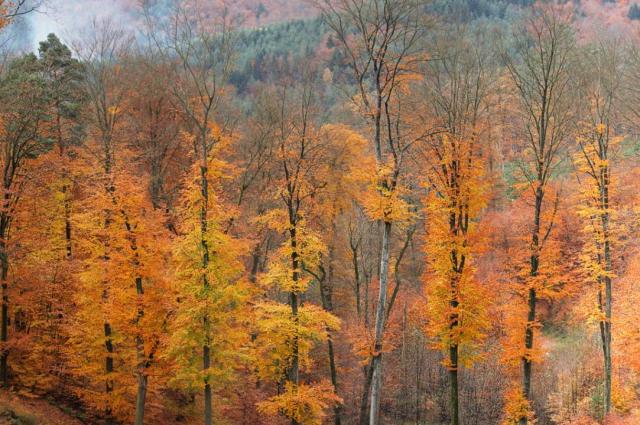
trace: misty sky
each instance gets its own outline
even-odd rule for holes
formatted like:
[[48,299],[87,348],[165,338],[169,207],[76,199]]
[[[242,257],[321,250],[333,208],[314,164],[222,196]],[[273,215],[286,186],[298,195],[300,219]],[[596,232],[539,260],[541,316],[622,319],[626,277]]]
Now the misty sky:
[[28,43],[36,50],[40,41],[44,40],[49,33],[55,33],[64,41],[68,41],[76,37],[81,30],[90,24],[93,18],[103,19],[101,18],[112,17],[121,25],[126,26],[131,18],[132,9],[125,0],[47,0],[46,6],[39,11],[28,15],[27,19],[30,34]]

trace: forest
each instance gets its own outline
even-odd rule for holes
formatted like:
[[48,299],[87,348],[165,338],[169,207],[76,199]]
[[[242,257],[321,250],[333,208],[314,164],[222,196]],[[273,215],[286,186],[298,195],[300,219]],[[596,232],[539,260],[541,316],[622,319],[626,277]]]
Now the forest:
[[94,0],[68,0],[76,9],[62,20],[72,31],[48,34],[33,47],[20,41],[52,0],[0,0],[0,424],[411,425],[640,425],[640,191],[640,4],[623,0],[307,0],[303,1],[127,0],[126,16],[99,16],[84,23],[80,13]]

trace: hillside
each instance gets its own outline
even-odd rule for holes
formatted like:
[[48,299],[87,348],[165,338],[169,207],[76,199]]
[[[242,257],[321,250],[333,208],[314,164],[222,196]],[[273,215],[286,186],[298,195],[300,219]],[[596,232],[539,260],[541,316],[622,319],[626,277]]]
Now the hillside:
[[640,7],[635,0],[329,0],[333,4],[288,0],[50,0],[45,8],[16,17],[0,0],[0,329],[0,425],[365,425],[638,425],[640,421],[640,191]]
[[31,397],[26,397],[4,390],[0,390],[0,425],[81,425],[85,422],[80,421],[70,410],[66,412],[57,407],[45,400]]

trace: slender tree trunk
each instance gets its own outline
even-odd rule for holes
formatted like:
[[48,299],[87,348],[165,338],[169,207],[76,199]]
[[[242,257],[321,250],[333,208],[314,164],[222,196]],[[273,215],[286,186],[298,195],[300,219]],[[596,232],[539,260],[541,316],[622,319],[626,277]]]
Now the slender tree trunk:
[[61,116],[60,112],[60,106],[57,102],[56,109],[58,112],[56,116],[57,128],[57,135],[59,150],[59,159],[63,165],[61,175],[63,183],[62,189],[65,227],[66,257],[69,260],[72,256],[72,246],[71,239],[72,235],[71,216],[71,200],[70,187],[66,180],[69,178],[69,171],[66,162],[69,158],[65,158],[66,151],[66,147],[62,132]]
[[[449,363],[450,391],[450,406],[451,412],[450,425],[459,425],[459,402],[458,379],[458,367],[459,345],[456,343],[452,343],[449,348]],[[459,324],[457,309],[459,304],[457,297],[453,297],[450,302],[450,306],[453,311],[450,318],[450,331],[454,333]],[[452,291],[457,294],[457,283],[454,279],[452,282]]]
[[137,425],[143,425],[144,423],[145,403],[146,399],[147,387],[147,378],[146,374],[142,373],[138,373],[137,379],[138,383],[137,394],[136,398],[135,423]]
[[361,309],[360,276],[358,256],[358,246],[351,243],[350,246],[352,253],[352,260],[354,272],[354,276],[355,288],[354,290],[356,302],[356,313],[359,320],[362,314]]
[[369,421],[369,403],[370,393],[373,376],[373,368],[371,363],[372,359],[364,368],[364,374],[363,391],[360,406],[359,425],[367,425]]
[[8,341],[8,313],[9,303],[7,278],[8,280],[8,255],[6,241],[6,232],[5,227],[2,223],[0,230],[0,275],[2,291],[2,301],[1,316],[0,341],[2,345],[2,351],[0,355],[0,379],[2,386],[8,386],[8,351],[6,345]]
[[62,191],[64,199],[64,206],[65,233],[66,253],[66,258],[71,260],[72,254],[72,236],[71,213],[71,201],[69,191],[69,186],[65,183],[63,186]]
[[[337,370],[336,366],[332,335],[329,333],[328,342],[328,350],[330,370],[331,379],[334,390],[337,394],[338,390],[337,375]],[[341,407],[338,403],[334,408],[334,425],[341,425]]]
[[[212,425],[212,389],[208,378],[205,378],[204,383],[204,421],[205,425]],[[210,367],[210,347],[207,345],[203,345],[203,368],[206,372]]]
[[[106,353],[105,358],[105,376],[106,374],[105,391],[108,399],[114,387],[114,383],[110,376],[113,372],[114,368],[113,355],[114,349],[113,345],[111,324],[107,316],[105,317],[104,326],[104,333]],[[109,151],[105,143],[105,174],[110,177],[111,163]],[[107,399],[107,404],[105,410],[105,423],[109,425],[113,423],[111,404]],[[104,246],[105,252],[103,258],[105,268],[107,268],[110,259],[109,250],[109,243],[105,242]],[[104,224],[105,232],[109,229],[111,222],[110,212],[106,210]],[[107,301],[109,297],[109,286],[107,281],[104,281],[103,302]],[[112,194],[113,190],[111,184],[112,180],[110,179],[106,187],[107,194]]]
[[[290,215],[290,222],[291,226],[290,231],[291,262],[292,270],[292,279],[295,286],[299,279],[299,256],[297,246],[297,220],[290,205],[289,209]],[[291,365],[287,374],[287,380],[292,383],[297,387],[299,383],[299,343],[297,331],[293,334],[291,358]],[[299,320],[298,313],[298,293],[292,290],[289,297],[292,320],[297,330]],[[295,419],[291,419],[291,425],[299,425]]]
[[[148,379],[146,371],[149,360],[146,355],[144,344],[144,338],[142,334],[141,321],[144,314],[143,300],[142,299],[144,293],[142,283],[142,277],[137,276],[135,280],[138,303],[138,309],[136,321],[137,333],[136,340],[137,362],[137,380],[138,384],[136,400],[135,425],[144,425],[144,418]],[[136,250],[136,266],[138,266],[137,254]],[[132,242],[132,243],[135,248],[135,242]],[[126,226],[129,230],[129,225]]]
[[450,366],[449,370],[450,382],[450,400],[451,416],[450,425],[459,425],[459,405],[458,382],[458,350],[459,348],[457,344],[450,345]]
[[9,210],[11,201],[10,186],[6,180],[3,185],[2,211],[0,214],[0,281],[2,292],[1,323],[0,326],[0,344],[2,345],[0,355],[0,384],[5,387],[8,386],[8,357],[9,353],[7,348],[8,336],[9,312],[8,279],[9,257],[7,241],[8,235],[8,229],[11,218],[9,214]]
[[[603,236],[604,266],[605,300],[604,310],[605,316],[603,340],[604,352],[604,416],[608,415],[611,410],[612,370],[611,345],[612,291],[611,273],[612,269],[610,246],[609,213],[609,171],[607,166],[603,166],[601,170],[602,177],[601,192],[601,203],[602,211],[601,216]],[[605,154],[605,161],[607,159]]]
[[391,226],[391,222],[384,221],[383,227],[380,268],[379,287],[378,303],[376,311],[375,334],[375,338],[374,353],[372,361],[372,373],[371,400],[369,425],[378,425],[378,415],[382,381],[382,348],[385,317],[388,277],[389,253]]
[[[114,370],[113,357],[113,351],[112,330],[109,322],[105,322],[104,325],[105,346],[107,353],[105,357],[105,370],[107,377],[105,385],[105,390],[108,396],[113,390],[113,382],[110,377]],[[112,411],[109,401],[105,410],[105,423],[109,425],[113,423]]]
[[[334,246],[333,239],[328,249],[328,255],[327,274],[319,281],[322,305],[323,309],[333,315],[333,268]],[[332,335],[330,330],[327,326],[328,341],[327,339],[328,349],[328,355],[331,381],[334,388],[334,392],[338,394],[337,372]],[[334,425],[341,425],[341,407],[338,403],[334,408]],[[332,218],[332,240],[335,235],[336,229],[334,217]]]
[[[203,284],[206,290],[209,286],[207,275],[207,270],[209,262],[209,253],[207,240],[208,192],[208,170],[206,164],[207,159],[206,134],[202,135],[202,154],[200,170],[201,172],[201,193],[202,203],[200,211],[200,228],[201,226],[200,242],[202,253]],[[208,377],[204,377],[204,389],[203,393],[204,399],[204,425],[212,425],[212,389]],[[208,314],[204,316],[203,322],[205,337],[205,342],[203,346],[203,369],[206,373],[210,367],[209,326]]]
[[[523,396],[531,403],[532,361],[529,354],[533,348],[534,342],[534,331],[536,315],[537,294],[535,288],[530,287],[528,291],[528,305],[527,322],[525,332],[525,340],[524,342],[526,354],[522,359],[522,388]],[[534,218],[534,224],[532,234],[532,244],[530,260],[530,275],[533,279],[538,275],[540,242],[539,238],[540,230],[540,218],[544,193],[542,190],[542,182],[539,180],[535,195]],[[526,417],[522,417],[519,421],[521,425],[526,425],[528,421]]]

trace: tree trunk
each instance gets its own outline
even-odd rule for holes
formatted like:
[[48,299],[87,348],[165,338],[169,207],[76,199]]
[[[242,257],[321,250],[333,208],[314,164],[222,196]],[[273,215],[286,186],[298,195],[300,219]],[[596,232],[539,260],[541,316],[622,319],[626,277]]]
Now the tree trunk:
[[[534,342],[534,329],[535,325],[537,296],[535,287],[530,287],[528,293],[528,309],[527,322],[525,332],[525,342],[524,340],[526,354],[522,359],[522,389],[523,395],[527,401],[531,402],[532,361],[530,355]],[[539,238],[540,232],[540,221],[542,205],[544,194],[542,187],[542,181],[539,181],[535,194],[534,219],[532,235],[532,244],[530,260],[530,275],[533,279],[538,275],[540,242]],[[526,425],[528,421],[526,416],[519,420],[521,425]]]
[[376,311],[374,352],[372,360],[372,374],[371,399],[369,425],[378,425],[378,412],[381,393],[382,379],[382,346],[385,318],[386,302],[388,279],[389,251],[391,227],[391,222],[384,221],[383,226],[380,267],[379,288],[378,303]]
[[[335,362],[335,358],[332,337],[329,333],[328,342],[328,352],[329,358],[330,372],[332,384],[334,388],[334,392],[337,394],[338,390],[337,377],[337,371]],[[339,403],[334,406],[334,425],[341,425],[341,407]]]
[[[333,313],[332,284],[333,286],[333,261],[334,251],[333,240],[328,249],[328,255],[327,274],[320,279],[320,290],[322,306],[324,310],[330,313]],[[328,341],[327,339],[328,349],[328,355],[331,381],[334,388],[334,392],[338,394],[337,373],[332,336],[330,329],[327,327]],[[334,425],[341,425],[341,407],[338,403],[334,408]],[[333,220],[332,233],[332,238],[335,234],[335,220]]]
[[[290,231],[291,262],[292,270],[292,279],[295,286],[299,279],[299,256],[297,248],[297,219],[290,206],[289,210],[290,214],[290,222],[291,226]],[[291,365],[287,374],[287,380],[295,386],[299,385],[299,349],[298,334],[294,333],[292,342]],[[289,297],[292,320],[297,330],[298,324],[298,292],[292,291]],[[291,419],[291,425],[299,425],[295,419]]]
[[[66,254],[66,259],[71,259],[72,255],[72,236],[71,213],[71,201],[69,191],[69,186],[65,183],[63,186],[62,191],[64,198],[64,208],[65,230]],[[66,172],[64,177],[62,177],[66,179]]]
[[459,425],[459,406],[458,383],[458,345],[455,344],[450,347],[450,367],[449,371],[450,379],[450,398],[451,418],[450,425]]
[[[452,343],[449,348],[449,363],[450,391],[450,406],[451,414],[450,425],[459,425],[459,405],[458,382],[458,367],[459,345],[456,343]],[[450,316],[450,332],[453,334],[459,325],[459,320],[457,310],[459,303],[457,297],[453,297],[450,301],[450,305],[453,311],[453,312]],[[452,291],[457,294],[457,282],[454,277],[452,280]],[[451,258],[456,258],[453,254]]]
[[359,425],[367,425],[369,421],[369,409],[368,411],[370,393],[373,376],[373,369],[371,364],[372,358],[370,363],[364,367],[364,377],[363,390],[360,407]]
[[[113,349],[112,332],[110,323],[106,322],[104,324],[104,328],[105,346],[107,353],[105,357],[105,372],[107,376],[105,386],[105,390],[108,396],[113,390],[113,381],[109,377],[113,370]],[[111,407],[109,401],[105,410],[105,423],[109,425],[113,423],[112,412]]]
[[[200,243],[202,251],[203,287],[208,288],[209,284],[207,276],[207,270],[209,262],[209,253],[207,240],[208,192],[208,169],[206,165],[207,158],[206,135],[204,133],[202,141],[202,165],[200,166],[201,176],[201,191],[202,203],[200,211]],[[212,425],[212,391],[208,376],[205,377],[203,394],[204,398],[204,425]],[[205,343],[203,346],[203,369],[206,373],[210,367],[209,325],[208,315],[205,315],[203,322],[205,337]]]
[[[601,168],[602,177],[601,192],[601,205],[602,211],[601,216],[603,236],[604,266],[605,273],[604,278],[605,288],[605,303],[604,310],[605,316],[603,340],[604,354],[604,414],[605,418],[611,410],[612,372],[611,343],[612,336],[611,331],[612,307],[612,288],[611,275],[612,267],[610,247],[609,212],[609,171],[606,165]],[[603,158],[606,162],[606,153]]]
[[[204,383],[204,425],[212,425],[212,389],[208,378],[205,378]],[[207,371],[210,367],[210,349],[208,345],[203,346],[203,369]]]
[[143,289],[142,282],[142,277],[138,276],[135,280],[138,299],[138,309],[136,321],[137,333],[136,340],[137,362],[138,360],[137,371],[137,380],[138,384],[136,400],[135,425],[144,425],[144,416],[148,378],[146,374],[146,370],[149,360],[146,355],[144,345],[144,340],[140,326],[140,322],[145,313],[142,304]]
[[2,304],[1,313],[2,317],[0,337],[0,341],[2,345],[0,357],[0,379],[2,386],[8,386],[8,351],[6,345],[8,341],[8,310],[9,306],[8,293],[8,286],[7,282],[8,274],[8,256],[6,242],[5,243],[6,232],[3,225],[0,231],[0,275],[2,291]]
[[143,425],[144,423],[145,403],[146,399],[147,387],[147,378],[146,374],[139,372],[137,377],[138,383],[136,402],[135,421],[135,425]]
[[8,338],[9,306],[8,283],[9,256],[7,243],[8,231],[10,220],[9,210],[11,201],[10,190],[10,185],[6,181],[3,185],[3,193],[2,211],[0,215],[0,278],[2,293],[2,299],[0,333],[0,342],[1,346],[0,359],[0,384],[5,387],[8,386],[8,350],[7,346]]

